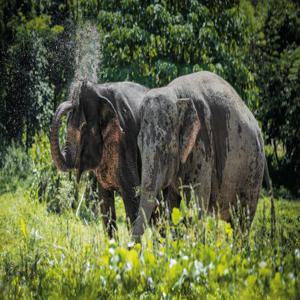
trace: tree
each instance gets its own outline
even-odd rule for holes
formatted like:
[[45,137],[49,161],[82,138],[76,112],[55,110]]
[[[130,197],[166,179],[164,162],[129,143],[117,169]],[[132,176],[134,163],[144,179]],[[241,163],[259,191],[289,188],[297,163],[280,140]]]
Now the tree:
[[182,1],[149,1],[143,2],[135,0],[125,0],[120,7],[119,1],[103,1],[98,19],[103,33],[102,47],[103,57],[101,78],[106,81],[113,80],[134,80],[152,87],[164,85],[178,76],[200,70],[209,70],[217,73],[229,81],[248,104],[255,102],[256,96],[254,78],[248,68],[245,60],[248,47],[248,36],[247,25],[244,15],[240,13],[237,1],[198,1],[194,0]]
[[257,33],[257,43],[255,51],[255,59],[254,70],[256,73],[257,84],[260,90],[259,97],[259,112],[258,116],[262,123],[263,130],[266,136],[266,141],[273,145],[274,152],[273,155],[273,176],[275,183],[288,186],[295,193],[300,193],[300,109],[300,5],[289,1],[280,1],[274,0],[269,3],[266,16],[261,31]]

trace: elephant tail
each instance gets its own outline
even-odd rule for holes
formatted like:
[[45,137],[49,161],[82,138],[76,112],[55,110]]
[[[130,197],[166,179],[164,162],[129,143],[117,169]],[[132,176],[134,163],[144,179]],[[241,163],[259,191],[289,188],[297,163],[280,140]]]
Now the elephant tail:
[[271,205],[271,212],[270,210],[271,218],[271,240],[273,243],[276,229],[276,221],[275,208],[273,191],[271,179],[270,179],[268,166],[266,157],[264,157],[265,162],[264,165],[264,173],[263,178],[267,189],[269,194]]

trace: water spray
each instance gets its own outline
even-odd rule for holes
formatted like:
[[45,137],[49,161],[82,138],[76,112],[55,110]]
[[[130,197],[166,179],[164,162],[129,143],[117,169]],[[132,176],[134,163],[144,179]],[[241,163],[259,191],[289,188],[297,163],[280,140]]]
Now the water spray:
[[72,100],[78,103],[82,82],[86,81],[90,81],[96,83],[98,82],[98,71],[101,59],[100,42],[100,37],[96,25],[90,22],[86,22],[83,24],[78,26],[76,30],[76,38],[75,63],[76,65],[74,74],[74,78],[70,84],[69,95],[70,100]]

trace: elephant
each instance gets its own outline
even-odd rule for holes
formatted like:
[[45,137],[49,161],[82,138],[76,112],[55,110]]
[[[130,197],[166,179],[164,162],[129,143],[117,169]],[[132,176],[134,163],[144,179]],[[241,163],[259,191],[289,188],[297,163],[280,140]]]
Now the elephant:
[[240,205],[249,211],[250,224],[253,219],[256,209],[266,164],[262,134],[256,119],[231,85],[216,74],[206,71],[202,71],[179,77],[164,87],[151,89],[145,95],[140,108],[140,130],[138,134],[138,145],[141,157],[141,174],[140,201],[138,215],[133,228],[133,237],[138,240],[143,234],[153,210],[157,205],[160,191],[167,195],[166,201],[171,208],[180,206],[180,199],[179,192],[180,186],[192,185],[196,196],[199,210],[205,210],[209,212],[218,211],[221,218],[226,221],[231,221],[231,207],[236,207],[239,199]]
[[[123,199],[127,218],[132,223],[136,219],[139,203],[135,188],[140,185],[140,173],[139,156],[137,144],[137,135],[139,131],[139,107],[144,96],[149,89],[133,82],[120,82],[97,84],[87,81],[77,80],[73,87],[73,91],[70,95],[68,100],[60,104],[54,115],[51,130],[50,140],[52,157],[57,168],[62,171],[77,170],[77,178],[78,182],[82,173],[88,171],[95,175],[99,184],[100,209],[103,216],[104,224],[111,238],[116,227],[116,216],[114,198],[114,191],[119,191]],[[59,143],[59,129],[63,115],[68,115],[67,122],[66,144],[62,152]]]

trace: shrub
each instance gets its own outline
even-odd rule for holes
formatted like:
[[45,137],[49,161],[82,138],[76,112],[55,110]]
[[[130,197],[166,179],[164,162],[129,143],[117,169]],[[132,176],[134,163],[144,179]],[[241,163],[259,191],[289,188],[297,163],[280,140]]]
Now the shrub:
[[88,175],[82,177],[80,185],[75,182],[75,177],[71,172],[67,173],[62,173],[58,171],[53,162],[51,154],[49,139],[45,133],[41,132],[35,135],[34,142],[30,150],[30,157],[32,161],[33,171],[34,175],[30,191],[32,198],[42,202],[46,202],[48,211],[55,212],[60,214],[72,208],[75,211],[77,216],[89,221],[97,219],[97,212],[92,210],[95,206],[96,198],[93,193],[98,190],[95,188],[91,189],[92,182]]
[[206,70],[218,73],[232,84],[247,103],[251,105],[256,102],[257,90],[254,82],[254,78],[247,65],[246,50],[248,46],[249,36],[248,27],[245,16],[240,12],[237,2],[223,1],[192,1],[179,2],[175,4],[171,1],[160,1],[156,3],[136,1],[123,1],[121,7],[118,1],[103,1],[98,18],[103,34],[102,46],[103,58],[100,74],[101,79],[105,81],[128,80],[136,81],[152,87],[165,85],[176,77],[195,71]]
[[[108,240],[101,228],[93,224],[87,226],[66,211],[59,216],[47,213],[44,206],[31,199],[7,199],[18,211],[5,210],[5,220],[0,218],[0,227],[3,231],[0,240],[3,250],[0,256],[0,298],[30,298],[129,299],[143,298],[150,299],[171,299],[175,298],[200,299],[212,298],[217,299],[297,299],[299,295],[299,281],[300,253],[297,244],[286,247],[286,240],[281,239],[281,231],[288,230],[288,234],[294,231],[298,223],[293,223],[293,229],[288,229],[284,220],[280,216],[277,223],[280,229],[276,234],[276,242],[272,248],[269,233],[269,215],[262,204],[269,206],[269,199],[262,199],[259,211],[251,232],[250,247],[248,242],[244,244],[241,237],[236,237],[230,225],[204,214],[202,219],[198,220],[198,211],[194,204],[173,212],[172,223],[165,223],[166,234],[163,238],[156,228],[147,229],[141,243],[128,248],[129,237],[125,223],[119,223],[118,241]],[[290,214],[296,208],[289,206],[289,211],[282,207],[284,215]],[[184,221],[185,218],[192,221],[187,227]],[[297,222],[294,215],[292,221]]]
[[0,173],[0,194],[7,192],[13,192],[17,190],[17,188],[21,188],[28,185],[29,181],[32,177],[32,163],[24,147],[21,146],[13,142],[10,146],[8,146],[3,150],[1,152]]
[[[300,85],[300,17],[299,13],[300,9],[299,3],[285,0],[285,1],[272,0],[268,5],[263,16],[256,17],[258,21],[260,17],[264,22],[257,22],[261,25],[256,27],[256,34],[254,34],[252,44],[254,55],[253,69],[256,74],[256,81],[259,88],[259,101],[257,114],[262,123],[262,128],[266,137],[266,142],[272,145],[273,150],[268,161],[272,163],[271,173],[274,182],[278,185],[284,185],[290,189],[294,194],[300,193],[300,134],[299,130],[300,126],[300,99],[299,95]],[[264,10],[260,8],[260,14]]]

